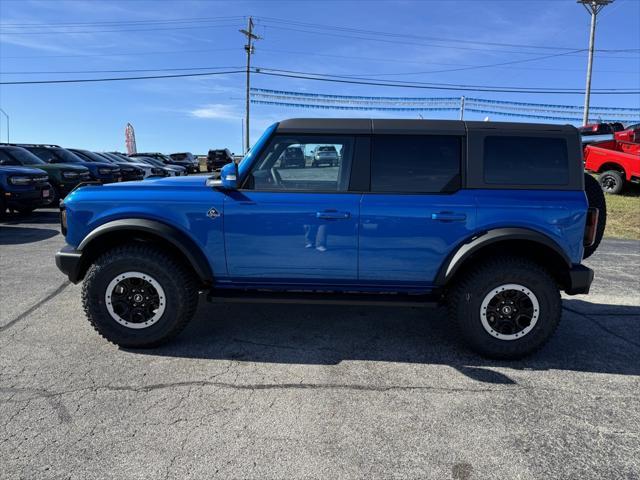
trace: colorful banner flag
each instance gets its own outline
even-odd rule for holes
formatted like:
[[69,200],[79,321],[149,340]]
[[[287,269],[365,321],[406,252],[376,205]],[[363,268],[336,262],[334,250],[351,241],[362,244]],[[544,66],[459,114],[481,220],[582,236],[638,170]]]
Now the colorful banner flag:
[[133,126],[128,122],[125,129],[125,141],[127,153],[129,155],[137,153],[136,143],[135,136],[135,132]]

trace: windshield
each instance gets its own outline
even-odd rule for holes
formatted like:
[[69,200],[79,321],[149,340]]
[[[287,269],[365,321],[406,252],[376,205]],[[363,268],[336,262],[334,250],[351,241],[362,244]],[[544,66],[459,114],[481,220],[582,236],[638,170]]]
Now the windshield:
[[15,147],[8,149],[9,155],[23,165],[41,165],[46,164],[42,160],[27,150],[22,148]]
[[102,153],[98,152],[89,152],[96,156],[98,162],[99,161],[111,163],[115,163],[113,159],[107,156]]
[[164,167],[164,164],[160,161],[154,158],[148,157],[136,157],[135,156],[136,160],[152,165],[157,166]]
[[76,155],[82,159],[91,162],[96,162],[105,163],[105,159],[102,158],[92,152],[88,151],[75,151],[75,150],[71,152]]
[[57,156],[61,159],[61,163],[84,163],[80,158],[69,151],[65,149],[61,148],[55,148],[54,151]]
[[80,158],[65,149],[59,148],[36,147],[32,147],[28,149],[41,159],[48,163],[56,163],[79,164],[85,163]]
[[244,177],[249,170],[252,163],[255,158],[254,152],[258,152],[258,153],[262,150],[269,139],[278,126],[278,123],[275,123],[268,127],[262,135],[253,146],[245,155],[238,165],[238,170],[240,178],[244,178]]

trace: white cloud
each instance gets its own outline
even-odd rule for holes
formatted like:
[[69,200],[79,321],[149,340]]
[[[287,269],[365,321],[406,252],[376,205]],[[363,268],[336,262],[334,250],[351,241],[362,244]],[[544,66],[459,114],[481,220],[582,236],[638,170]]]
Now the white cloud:
[[188,112],[192,117],[204,119],[221,119],[232,120],[241,118],[232,106],[221,104],[207,104]]

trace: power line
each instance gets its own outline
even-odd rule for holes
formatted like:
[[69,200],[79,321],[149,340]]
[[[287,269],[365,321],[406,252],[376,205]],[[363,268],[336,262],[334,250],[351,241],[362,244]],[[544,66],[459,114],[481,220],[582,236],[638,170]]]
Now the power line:
[[138,56],[155,55],[183,54],[186,53],[206,53],[228,51],[237,51],[237,48],[222,48],[218,49],[206,49],[184,50],[163,51],[141,52],[128,52],[114,53],[92,54],[80,54],[58,55],[44,55],[22,56],[9,56],[3,55],[1,60],[10,59],[30,59],[53,58],[72,58],[79,57],[83,58],[102,57]]
[[181,23],[202,22],[222,20],[231,20],[246,19],[246,16],[235,15],[235,16],[201,17],[196,17],[177,19],[153,20],[129,20],[125,21],[119,20],[110,21],[90,22],[51,23],[0,23],[0,28],[22,28],[45,27],[57,27],[80,26],[98,26],[105,25],[109,26],[118,25],[141,24],[160,24]]
[[[151,31],[184,30],[194,30],[194,26],[177,26],[172,27],[145,28],[125,29],[99,30],[78,30],[56,31],[40,31],[18,32],[8,32],[0,31],[0,35],[38,35],[67,34],[77,35],[78,34],[88,34],[124,32],[144,32]],[[226,24],[216,24],[200,25],[207,28],[230,27],[237,27],[238,23],[230,23]]]
[[[582,93],[582,90],[575,88],[563,88],[521,87],[457,84],[426,82],[409,82],[397,80],[398,81],[386,81],[391,86],[416,85],[447,87],[456,87],[451,89],[482,89],[489,88],[507,92],[513,90],[522,90],[524,94],[528,92],[537,93]],[[267,74],[267,72],[278,72],[284,74],[296,74],[306,76],[303,78],[315,79],[314,77],[345,80],[346,81],[341,83],[359,83],[356,79],[376,82],[382,80],[375,78],[366,78],[363,76],[354,77],[353,75],[339,75],[298,71],[292,70],[276,69],[265,67],[255,67],[256,73]],[[600,92],[605,91],[628,91],[632,89],[624,88],[622,89],[599,89]]]
[[[355,79],[343,76],[275,69],[271,69],[263,67],[253,67],[251,71],[257,74],[271,76],[338,83],[406,88],[457,91],[476,91],[506,93],[549,94],[583,94],[579,89],[566,89],[519,87],[506,87],[479,85],[452,84],[417,82],[396,82],[380,81],[376,79]],[[105,82],[114,81],[193,77],[242,73],[246,73],[246,69],[239,69],[220,72],[207,71],[209,72],[161,75],[81,79],[56,79],[21,81],[1,81],[1,85],[47,84],[70,83]],[[594,90],[593,94],[610,95],[621,95],[640,94],[640,90],[626,89],[601,89]],[[211,69],[220,67],[209,67]]]
[[[434,47],[438,48],[464,50],[479,51],[487,51],[497,53],[510,53],[530,55],[540,53],[520,50],[497,50],[495,48],[482,48],[467,46],[456,46],[418,42],[402,40],[395,40],[387,38],[379,38],[386,35],[382,32],[377,32],[374,36],[364,33],[357,35],[353,35],[346,33],[339,33],[328,31],[323,31],[311,30],[280,25],[275,26],[280,30],[285,30],[326,36],[330,36],[380,42],[386,43]],[[640,49],[625,49],[621,50],[613,49],[608,49],[602,53],[623,53],[640,51]],[[567,54],[575,54],[572,50],[581,51],[585,49],[570,49],[562,48],[562,50],[567,50]],[[627,57],[614,56],[610,58],[629,58]],[[484,42],[472,42],[481,44]],[[526,49],[526,46],[521,47]]]
[[[349,60],[363,60],[373,62],[386,62],[402,64],[437,65],[444,65],[466,67],[483,67],[483,65],[454,63],[437,62],[402,60],[391,58],[352,56],[330,54],[326,54],[304,51],[296,51],[264,48],[260,51],[267,52],[309,56],[314,56],[332,58],[337,58]],[[535,70],[556,71],[578,71],[582,73],[583,69],[570,69],[542,67],[510,67],[510,69]],[[640,69],[632,71],[614,70],[599,70],[600,72],[615,73],[627,73],[640,74]],[[406,74],[426,73],[428,72],[413,72]],[[500,68],[499,66],[493,65],[494,68]]]
[[[254,73],[262,75],[310,80],[326,82],[363,85],[405,88],[458,91],[477,91],[503,93],[550,94],[583,94],[583,92],[577,91],[555,90],[531,90],[521,89],[479,88],[475,87],[471,88],[456,86],[458,87],[448,87],[425,84],[409,83],[395,83],[373,80],[369,81],[327,77],[313,76],[309,74],[280,73],[276,71],[263,71],[267,69],[256,69]],[[632,95],[640,94],[640,90],[609,90],[592,92],[603,95]]]
[[245,73],[244,69],[240,70],[236,70],[219,72],[210,72],[183,74],[162,75],[122,77],[83,79],[70,79],[48,80],[20,81],[4,81],[0,82],[0,85],[16,85],[39,84],[53,84],[76,83],[106,82],[113,81],[141,80],[156,79],[180,78],[206,76],[221,75],[240,73]]
[[[511,43],[489,42],[477,40],[470,40],[420,35],[391,32],[384,32],[365,29],[361,29],[331,25],[304,22],[261,16],[256,18],[264,24],[272,23],[305,27],[320,30],[324,29],[328,30],[366,35],[382,36],[394,38],[408,38],[420,40],[447,42],[468,44],[475,45],[482,45],[521,48],[543,49],[550,50],[564,50],[566,51],[577,50],[577,47],[567,47],[540,45]],[[633,51],[639,51],[640,49],[602,49],[601,52]]]
[[240,69],[245,67],[239,66],[233,66],[215,67],[208,66],[204,67],[194,67],[172,68],[162,68],[136,69],[106,70],[91,70],[59,71],[28,71],[8,72],[0,71],[0,75],[16,75],[20,74],[24,75],[37,74],[80,74],[103,73],[131,73],[154,72],[188,71],[199,70],[233,69]]

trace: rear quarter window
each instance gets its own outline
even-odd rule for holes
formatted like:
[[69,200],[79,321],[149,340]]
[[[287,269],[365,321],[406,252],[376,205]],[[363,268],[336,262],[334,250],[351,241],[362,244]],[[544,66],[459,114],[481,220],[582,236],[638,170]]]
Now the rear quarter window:
[[503,185],[567,185],[569,181],[569,164],[567,143],[564,138],[516,136],[489,136],[484,139],[483,177],[486,184]]

